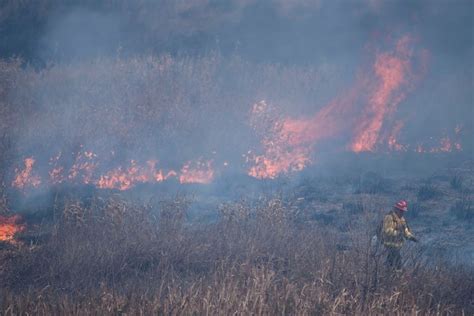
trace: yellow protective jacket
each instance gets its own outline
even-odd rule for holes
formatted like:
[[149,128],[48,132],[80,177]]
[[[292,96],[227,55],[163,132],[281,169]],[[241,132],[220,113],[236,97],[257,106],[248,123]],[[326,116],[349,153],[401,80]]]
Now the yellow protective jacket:
[[399,217],[393,210],[384,217],[382,231],[382,241],[385,247],[401,248],[403,244],[405,239],[416,240],[409,227],[408,226],[404,217]]

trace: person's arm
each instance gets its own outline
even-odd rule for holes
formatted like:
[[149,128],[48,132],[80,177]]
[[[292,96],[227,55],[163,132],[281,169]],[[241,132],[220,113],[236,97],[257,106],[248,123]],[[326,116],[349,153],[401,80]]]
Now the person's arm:
[[405,223],[404,231],[404,235],[406,239],[416,242],[418,242],[418,240],[411,231],[408,225]]

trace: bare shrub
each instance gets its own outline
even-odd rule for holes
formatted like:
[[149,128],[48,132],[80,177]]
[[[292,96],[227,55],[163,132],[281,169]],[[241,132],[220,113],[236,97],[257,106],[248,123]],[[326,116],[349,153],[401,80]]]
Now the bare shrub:
[[454,175],[450,180],[450,184],[451,188],[457,191],[459,191],[463,189],[464,179],[461,175]]

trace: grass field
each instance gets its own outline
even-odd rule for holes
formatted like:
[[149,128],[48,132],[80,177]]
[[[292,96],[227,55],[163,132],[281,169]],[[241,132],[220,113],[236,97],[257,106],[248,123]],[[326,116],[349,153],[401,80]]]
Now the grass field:
[[[405,264],[401,272],[390,271],[384,264],[385,254],[381,246],[371,244],[374,228],[383,213],[372,211],[388,197],[379,191],[366,195],[356,192],[367,187],[358,185],[352,194],[335,197],[308,185],[322,182],[305,181],[290,195],[261,196],[257,199],[216,204],[212,220],[190,220],[190,208],[201,197],[179,196],[152,203],[140,203],[116,194],[99,194],[87,199],[64,198],[42,216],[24,215],[30,222],[29,230],[17,235],[18,245],[4,244],[1,251],[0,279],[1,283],[0,309],[4,315],[29,314],[255,314],[437,314],[468,315],[473,312],[474,273],[471,266],[459,263],[435,250],[446,236],[462,223],[468,224],[473,219],[463,218],[460,222],[454,215],[434,209],[430,215],[425,207],[434,201],[424,197],[426,189],[423,184],[413,193],[421,195],[419,203],[411,208],[417,215],[409,215],[410,222],[422,245],[407,245],[403,252]],[[454,238],[473,238],[467,227],[463,234],[459,227]],[[441,182],[432,182],[441,191]],[[342,198],[346,203],[334,202]]]
[[[464,150],[456,153],[382,153],[374,163],[371,154],[340,153],[343,147],[329,146],[328,154],[316,155],[316,163],[295,177],[285,175],[275,180],[257,180],[246,175],[242,155],[260,145],[258,136],[248,123],[251,105],[264,98],[279,109],[276,117],[315,114],[314,107],[326,105],[347,82],[340,69],[327,64],[319,67],[284,66],[276,64],[252,64],[239,58],[212,55],[188,58],[144,56],[126,59],[117,57],[65,64],[58,63],[39,69],[31,68],[17,60],[0,60],[0,213],[21,212],[28,228],[17,236],[17,244],[1,243],[0,248],[0,315],[95,314],[209,314],[292,314],[296,315],[319,314],[380,314],[473,315],[474,272],[469,262],[473,249],[473,172],[468,133],[461,135]],[[136,186],[130,192],[102,191],[93,187],[86,196],[77,188],[85,185],[71,182],[48,186],[43,191],[13,192],[10,186],[15,168],[22,167],[24,157],[35,156],[38,174],[47,177],[51,158],[60,151],[65,170],[69,170],[79,150],[90,150],[107,159],[100,161],[106,167],[136,159],[156,159],[174,168],[189,160],[210,154],[215,161],[230,158],[230,164],[239,167],[220,173],[212,184],[174,187],[167,183]],[[370,243],[381,217],[401,197],[410,202],[408,220],[421,242],[403,249],[404,269],[396,273],[386,268],[384,250]]]

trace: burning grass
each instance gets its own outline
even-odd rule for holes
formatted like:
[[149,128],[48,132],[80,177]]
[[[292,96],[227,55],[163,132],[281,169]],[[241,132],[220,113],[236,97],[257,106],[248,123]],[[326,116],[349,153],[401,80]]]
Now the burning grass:
[[0,242],[9,242],[14,241],[14,236],[25,229],[24,225],[20,223],[21,219],[19,215],[14,215],[9,217],[3,216],[0,215]]
[[[388,44],[384,50],[371,52],[367,62],[358,67],[358,76],[348,85],[343,79],[343,67],[299,66],[249,63],[237,57],[224,57],[216,53],[200,57],[143,56],[125,58],[113,57],[65,64],[59,63],[43,69],[33,69],[16,60],[0,60],[1,110],[0,134],[6,142],[0,142],[0,150],[5,153],[0,159],[2,177],[15,189],[26,191],[68,182],[72,183],[93,184],[101,188],[127,190],[141,183],[154,183],[176,178],[180,183],[210,183],[227,171],[238,172],[260,179],[273,179],[306,169],[331,155],[349,151],[377,153],[396,152],[438,155],[469,153],[470,149],[461,147],[470,130],[463,131],[463,121],[455,126],[445,126],[432,136],[429,143],[415,135],[405,135],[404,119],[396,111],[419,80],[414,73],[424,73],[414,65],[422,66],[424,58],[414,39],[407,35]],[[379,190],[382,179],[362,179],[359,190],[363,193]]]
[[[24,231],[17,223],[0,217],[8,232],[0,234],[9,246],[0,251],[0,314],[332,314],[437,314],[472,314],[473,273],[468,268],[423,261],[418,248],[407,250],[405,270],[397,275],[384,269],[383,255],[369,246],[375,224],[364,202],[369,197],[386,204],[404,194],[418,203],[413,214],[421,215],[430,207],[432,231],[442,228],[431,211],[433,207],[449,209],[441,197],[463,193],[468,179],[433,185],[402,187],[386,176],[390,170],[361,172],[361,162],[369,156],[351,153],[347,161],[350,170],[340,171],[346,151],[382,153],[400,151],[409,162],[403,168],[420,169],[412,155],[444,157],[449,151],[461,154],[463,133],[457,127],[454,135],[445,135],[441,144],[407,143],[402,133],[403,121],[395,112],[420,78],[413,78],[416,63],[405,46],[409,37],[401,37],[390,50],[373,51],[372,61],[360,66],[360,75],[347,87],[342,68],[252,64],[237,57],[227,58],[214,54],[196,58],[162,56],[120,57],[62,64],[35,70],[16,60],[0,61],[0,152],[1,211],[8,210],[4,186],[12,187],[18,200],[34,200],[37,207],[43,191],[68,190],[70,186],[87,186],[99,190],[130,191],[146,185],[166,184],[207,186],[212,191],[226,181],[225,175],[232,175],[226,189],[250,196],[248,186],[266,178],[270,188],[284,182],[287,174],[315,168],[319,159],[333,162],[334,183],[318,178],[306,180],[293,191],[294,199],[266,198],[256,202],[228,203],[221,206],[218,218],[202,223],[186,222],[189,201],[181,198],[149,206],[113,198],[70,199],[53,206],[50,217]],[[450,210],[456,220],[472,219],[472,203],[463,199]],[[455,223],[447,231],[466,235]],[[19,242],[10,246],[15,235]]]
[[138,206],[115,197],[107,200],[97,198],[86,204],[72,201],[65,204],[57,221],[51,226],[40,228],[50,232],[50,236],[44,244],[23,245],[14,251],[2,252],[0,275],[1,284],[0,309],[3,314],[24,314],[28,313],[51,314],[204,314],[387,314],[391,313],[454,314],[473,313],[474,278],[471,269],[425,262],[419,258],[419,250],[411,249],[404,254],[407,261],[403,272],[396,274],[388,272],[383,265],[384,255],[370,247],[373,218],[364,211],[351,226],[346,239],[330,226],[311,221],[299,222],[300,210],[291,202],[276,198],[265,198],[255,202],[228,203],[221,206],[219,219],[215,223],[188,225],[185,221],[189,200],[182,197],[160,203],[156,206]]

